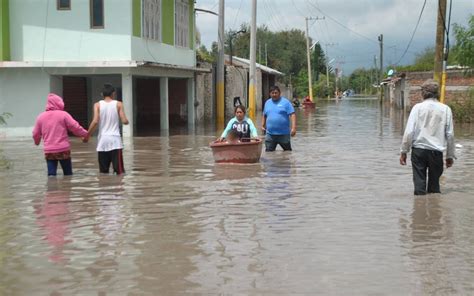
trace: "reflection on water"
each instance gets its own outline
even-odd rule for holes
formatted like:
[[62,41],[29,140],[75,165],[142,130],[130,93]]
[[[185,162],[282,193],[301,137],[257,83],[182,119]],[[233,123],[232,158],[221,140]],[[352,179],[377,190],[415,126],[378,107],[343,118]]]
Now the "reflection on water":
[[472,126],[456,126],[457,158],[453,168],[445,171],[442,180],[443,194],[416,199],[412,194],[411,168],[398,165],[399,147],[407,115],[375,100],[343,100],[321,103],[316,110],[297,110],[298,134],[292,140],[293,152],[262,153],[261,163],[241,165],[215,164],[208,145],[219,132],[207,127],[197,130],[191,135],[171,133],[169,137],[132,138],[125,141],[124,159],[127,175],[99,175],[94,141],[86,145],[73,138],[72,150],[75,173],[72,177],[49,178],[45,176],[41,148],[33,145],[29,139],[4,139],[0,144],[4,154],[12,163],[12,169],[0,173],[0,295],[97,294],[240,294],[393,294],[406,295],[455,294],[468,295],[474,293],[474,242],[472,193],[474,189],[474,138]]
[[56,178],[48,178],[46,191],[43,197],[39,196],[39,199],[33,202],[38,225],[44,230],[44,239],[51,247],[51,252],[49,256],[49,259],[54,262],[61,262],[65,260],[63,253],[63,248],[65,244],[71,242],[66,240],[66,237],[70,231],[69,226],[71,218],[69,216],[70,182],[69,178],[60,181]]
[[[411,215],[411,221],[401,219],[401,225],[404,230],[401,234],[401,240],[407,249],[408,260],[407,264],[410,271],[414,273],[412,278],[417,294],[432,295],[472,294],[473,288],[470,278],[472,278],[472,251],[456,249],[452,247],[457,245],[456,240],[458,235],[456,229],[457,228],[452,220],[454,214],[450,208],[450,201],[446,200],[439,193],[426,197],[416,197],[413,201],[413,211]],[[463,235],[472,235],[472,230],[464,229],[469,226],[464,224],[462,216],[458,228],[463,232],[467,230]]]

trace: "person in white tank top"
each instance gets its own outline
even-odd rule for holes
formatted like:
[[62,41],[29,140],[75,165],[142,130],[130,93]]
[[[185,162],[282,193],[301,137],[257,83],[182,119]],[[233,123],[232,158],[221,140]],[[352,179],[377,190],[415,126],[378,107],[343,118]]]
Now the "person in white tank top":
[[99,168],[101,173],[108,173],[111,162],[116,174],[121,174],[125,172],[123,165],[123,158],[122,154],[123,146],[122,139],[120,133],[120,122],[125,125],[128,124],[128,120],[125,114],[122,102],[120,102],[114,99],[115,93],[115,88],[109,84],[105,84],[102,93],[104,99],[94,104],[94,114],[93,119],[89,127],[87,141],[98,126],[99,128],[97,145],[97,149],[99,156]]

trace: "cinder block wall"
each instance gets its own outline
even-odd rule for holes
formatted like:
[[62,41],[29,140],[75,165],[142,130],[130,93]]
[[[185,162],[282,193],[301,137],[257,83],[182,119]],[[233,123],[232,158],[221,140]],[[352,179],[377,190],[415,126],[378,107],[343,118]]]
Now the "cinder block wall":
[[[448,103],[452,101],[456,101],[460,103],[466,101],[469,95],[469,88],[474,86],[474,76],[469,77],[465,75],[463,71],[455,70],[457,71],[448,71],[447,74],[446,86],[445,103]],[[433,78],[433,74],[432,70],[427,72],[407,72],[406,75],[409,92],[409,101],[410,103],[409,108],[413,107],[417,103],[422,101],[421,91],[420,87],[424,81],[428,79]]]

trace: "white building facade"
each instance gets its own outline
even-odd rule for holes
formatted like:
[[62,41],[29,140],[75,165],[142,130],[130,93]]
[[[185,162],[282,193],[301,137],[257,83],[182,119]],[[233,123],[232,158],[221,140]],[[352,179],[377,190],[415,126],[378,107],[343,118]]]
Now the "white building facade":
[[37,115],[44,110],[47,94],[53,91],[64,98],[66,110],[86,128],[92,117],[92,105],[101,98],[100,92],[104,83],[110,83],[116,87],[118,99],[123,101],[130,124],[123,129],[124,138],[139,135],[152,135],[157,132],[166,131],[175,126],[186,126],[193,129],[195,122],[195,75],[197,71],[195,57],[194,0],[0,0],[0,114],[7,112],[13,114],[3,132],[8,136],[30,136]]

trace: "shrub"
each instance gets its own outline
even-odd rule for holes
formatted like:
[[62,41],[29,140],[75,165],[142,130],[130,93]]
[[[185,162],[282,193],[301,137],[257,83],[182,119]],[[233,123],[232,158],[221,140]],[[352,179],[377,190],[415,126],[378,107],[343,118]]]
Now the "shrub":
[[464,102],[452,101],[447,103],[450,108],[452,109],[453,115],[455,121],[461,123],[469,123],[474,122],[474,87],[471,87],[467,98]]

